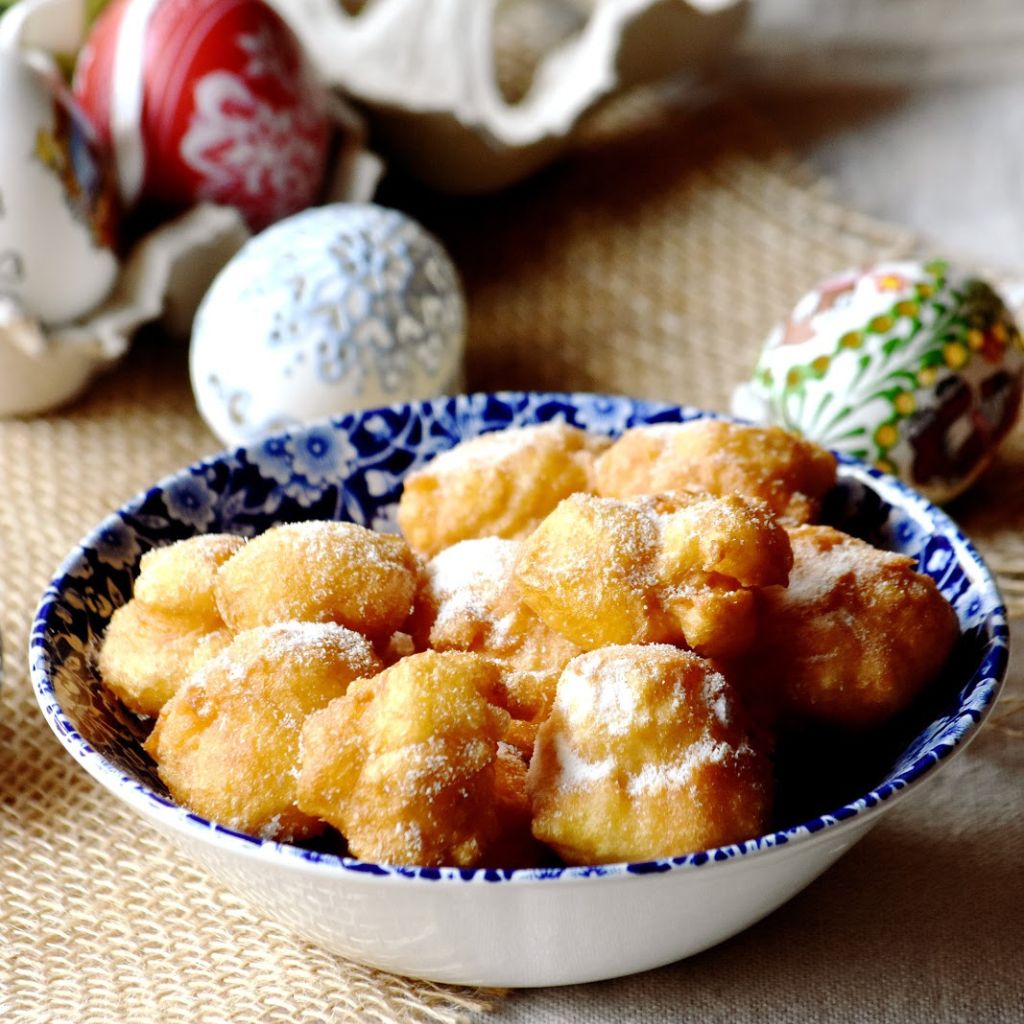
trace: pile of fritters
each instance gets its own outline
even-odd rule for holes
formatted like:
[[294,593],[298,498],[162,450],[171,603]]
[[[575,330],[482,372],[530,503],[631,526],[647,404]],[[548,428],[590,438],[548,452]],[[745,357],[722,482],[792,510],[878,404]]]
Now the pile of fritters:
[[699,420],[634,428],[613,442],[561,423],[502,431],[467,441],[409,476],[397,514],[405,539],[334,521],[280,525],[249,541],[218,534],[196,537],[144,555],[132,599],[113,615],[98,657],[103,680],[132,711],[157,718],[147,746],[172,797],[200,814],[239,831],[281,840],[305,840],[332,826],[357,858],[395,864],[524,867],[552,861],[591,864],[674,855],[748,839],[768,829],[772,807],[774,735],[797,722],[861,729],[878,725],[905,708],[944,664],[958,633],[956,617],[930,578],[916,572],[912,561],[814,523],[837,470],[831,454],[783,431]]

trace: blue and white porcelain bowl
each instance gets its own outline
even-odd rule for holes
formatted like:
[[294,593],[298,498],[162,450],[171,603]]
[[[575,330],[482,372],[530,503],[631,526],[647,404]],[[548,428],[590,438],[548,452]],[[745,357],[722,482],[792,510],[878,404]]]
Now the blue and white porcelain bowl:
[[395,504],[404,475],[464,438],[506,427],[561,418],[589,430],[616,434],[637,423],[686,420],[703,414],[693,410],[599,395],[504,393],[445,398],[348,415],[326,424],[297,430],[194,465],[150,488],[103,522],[70,554],[41,601],[30,640],[33,682],[42,711],[68,752],[100,783],[180,844],[183,852],[264,912],[345,956],[386,970],[448,982],[502,986],[556,985],[608,978],[653,967],[693,954],[737,933],[797,893],[867,832],[891,808],[961,751],[991,709],[1006,671],[1008,628],[997,590],[978,554],[946,515],[890,476],[845,460],[827,508],[827,519],[867,540],[914,555],[957,611],[963,636],[947,670],[911,710],[876,737],[870,754],[833,738],[779,764],[781,805],[775,831],[742,844],[643,863],[512,871],[389,867],[237,834],[177,807],[168,797],[140,743],[147,729],[102,688],[95,666],[96,647],[115,606],[128,599],[140,557],[148,549],[209,530],[253,535],[278,522],[340,517],[379,529],[393,529]]

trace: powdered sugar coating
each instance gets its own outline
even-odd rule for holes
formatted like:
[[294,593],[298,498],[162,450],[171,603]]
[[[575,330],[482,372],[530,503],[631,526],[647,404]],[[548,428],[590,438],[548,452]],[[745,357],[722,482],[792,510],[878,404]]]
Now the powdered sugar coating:
[[[788,588],[766,588],[762,598],[762,629],[750,657],[748,689],[767,691],[780,706],[782,715],[856,728],[876,726],[905,708],[946,663],[958,635],[956,616],[932,579],[915,571],[912,558],[881,550],[829,527],[804,525],[790,530],[794,564]],[[766,677],[761,666],[771,666]]]
[[539,730],[527,781],[534,809],[534,834],[553,846],[569,863],[600,863],[617,859],[644,858],[746,838],[764,827],[770,800],[770,768],[753,748],[733,712],[734,697],[725,678],[705,660],[668,644],[608,646],[577,657],[562,672],[552,713]]
[[751,588],[785,583],[792,558],[786,533],[763,503],[730,495],[723,497],[694,492],[680,492],[625,501],[578,493],[562,501],[525,542],[515,577],[525,601],[553,629],[587,650],[608,645],[663,642],[685,644],[706,656],[729,657],[739,655],[755,637],[757,608]]
[[434,629],[440,633],[457,621],[467,616],[486,620],[497,643],[508,633],[508,614],[500,618],[495,616],[495,607],[500,593],[511,579],[520,551],[520,543],[495,537],[462,541],[436,555],[426,566],[427,586],[437,609]]
[[[561,446],[568,450],[583,447],[583,439],[579,430],[560,421],[533,426],[490,432],[463,442],[438,456],[429,466],[429,472],[441,478],[485,467],[491,467],[516,460],[516,457],[541,445]],[[594,438],[594,446],[603,448],[607,443]]]
[[564,791],[584,788],[608,778],[615,766],[613,758],[609,756],[596,761],[585,760],[567,737],[557,733],[552,740],[554,754],[558,765],[557,787]]
[[244,538],[225,534],[204,534],[151,550],[142,557],[133,591],[133,598],[150,607],[178,617],[184,626],[210,631],[223,625],[215,602],[214,587],[217,570],[245,544]]
[[492,536],[510,538],[525,538],[564,496],[593,490],[593,461],[610,442],[564,423],[556,422],[506,430],[474,437],[441,454],[423,468],[406,477],[397,512],[398,523],[412,547],[430,557],[462,540]]
[[775,427],[755,427],[708,418],[686,423],[646,425],[630,429],[595,462],[596,491],[603,496],[625,497],[694,488],[718,495],[735,494],[764,501],[776,515],[793,524],[815,520],[822,497],[836,481],[836,460],[826,449]]
[[409,628],[420,648],[470,651],[490,657],[509,670],[504,679],[512,710],[518,715],[534,719],[545,714],[552,700],[556,675],[580,650],[576,645],[547,626],[523,600],[513,574],[523,546],[519,541],[493,537],[462,541],[436,555],[425,565]]
[[884,551],[836,531],[802,531],[793,534],[801,544],[804,538],[817,537],[813,551],[805,547],[802,556],[795,561],[785,593],[779,598],[788,603],[810,605],[825,600],[841,580],[848,579],[860,585],[870,585],[870,578],[883,571],[905,572],[914,568],[913,560],[902,554]]
[[355,683],[346,695],[310,718],[303,730],[303,753],[298,805],[306,812],[329,821],[345,834],[354,855],[385,863],[472,866],[480,861],[500,832],[495,810],[495,766],[499,740],[508,716],[486,700],[484,694],[496,689],[497,669],[485,659],[468,653],[427,651],[404,659],[376,676]]
[[176,800],[229,827],[263,837],[290,839],[308,837],[322,830],[322,823],[300,811],[296,804],[297,772],[300,753],[300,730],[307,716],[345,693],[352,680],[379,671],[381,664],[367,638],[333,623],[287,622],[245,631],[192,675],[166,704],[145,746],[157,761],[160,776]]
[[596,659],[584,657],[574,659],[564,670],[559,680],[555,706],[564,717],[566,724],[573,729],[585,729],[597,721],[611,736],[625,735],[638,724],[638,718],[646,712],[641,704],[639,695],[631,682],[633,666],[628,648],[622,655]]
[[349,522],[310,521],[276,526],[250,541],[220,568],[216,581],[217,603],[226,624],[236,631],[288,620],[335,622],[382,641],[402,626],[408,615],[416,588],[416,564],[411,551],[400,537],[378,533]]
[[627,788],[630,796],[641,796],[663,788],[686,789],[697,796],[693,788],[696,776],[700,769],[711,764],[723,764],[727,759],[737,757],[749,752],[749,746],[744,744],[737,749],[727,743],[704,737],[687,748],[679,759],[663,765],[647,764],[629,778]]
[[289,665],[300,671],[309,671],[319,663],[335,659],[342,660],[357,677],[373,674],[380,668],[380,662],[372,645],[366,637],[356,631],[331,623],[293,621],[271,625],[259,632],[264,657],[271,661]]

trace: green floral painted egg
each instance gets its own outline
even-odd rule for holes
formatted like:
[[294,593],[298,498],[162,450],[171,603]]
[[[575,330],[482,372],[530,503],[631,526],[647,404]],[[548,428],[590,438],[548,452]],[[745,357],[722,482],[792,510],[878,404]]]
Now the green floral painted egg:
[[948,501],[964,490],[982,472],[1017,418],[1024,384],[1024,340],[1005,303],[990,285],[941,261],[923,263],[906,261],[884,263],[832,277],[802,298],[788,318],[769,334],[752,380],[736,391],[732,411],[747,418],[777,424],[838,451],[854,456],[900,477],[936,501]]

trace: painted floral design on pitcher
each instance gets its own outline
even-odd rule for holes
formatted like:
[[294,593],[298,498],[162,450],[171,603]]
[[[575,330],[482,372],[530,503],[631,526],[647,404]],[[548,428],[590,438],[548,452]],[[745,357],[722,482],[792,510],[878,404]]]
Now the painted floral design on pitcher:
[[1004,302],[988,283],[937,260],[927,263],[891,262],[833,277],[802,298],[788,319],[776,327],[767,340],[749,390],[763,406],[764,418],[902,477],[938,500],[947,500],[964,490],[983,470],[1017,418],[1024,381],[1024,341]]
[[70,94],[59,88],[59,100],[54,97],[52,124],[38,126],[33,156],[59,179],[68,209],[74,218],[88,229],[96,248],[116,249],[119,214],[113,173],[84,115],[78,113]]

